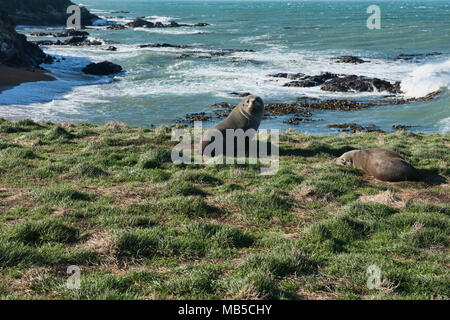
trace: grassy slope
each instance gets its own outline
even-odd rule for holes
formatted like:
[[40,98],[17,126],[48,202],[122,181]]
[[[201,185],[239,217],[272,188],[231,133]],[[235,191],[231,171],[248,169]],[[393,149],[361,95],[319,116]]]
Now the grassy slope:
[[[277,176],[261,177],[257,165],[212,166],[192,165],[181,167],[170,163],[170,128],[146,130],[115,124],[100,127],[86,124],[60,126],[49,123],[36,123],[26,120],[14,123],[0,120],[0,298],[118,299],[191,298],[196,299],[249,298],[324,299],[328,298],[359,299],[449,298],[449,189],[450,135],[426,135],[403,132],[392,134],[371,133],[340,136],[312,136],[296,133],[286,133],[281,136],[281,167]],[[335,165],[330,161],[348,149],[380,146],[394,149],[423,172],[425,182],[382,183],[365,176],[360,171]],[[67,265],[81,266],[83,289],[71,291],[65,287]],[[382,268],[381,290],[367,289],[367,267],[373,264]]]

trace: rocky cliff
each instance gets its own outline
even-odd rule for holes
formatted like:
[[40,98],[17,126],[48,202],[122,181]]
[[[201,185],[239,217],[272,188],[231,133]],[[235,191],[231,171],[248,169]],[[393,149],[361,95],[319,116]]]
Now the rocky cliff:
[[[32,25],[61,26],[66,25],[67,18],[69,16],[66,11],[69,6],[75,4],[68,0],[0,0],[0,10],[6,11],[18,25]],[[90,13],[86,8],[82,7],[81,10],[81,21],[82,25],[91,25],[93,21],[99,19],[99,17]]]
[[0,65],[15,67],[21,67],[34,68],[43,62],[50,58],[35,44],[28,42],[25,36],[17,33],[15,30],[15,24],[7,13],[0,11]]

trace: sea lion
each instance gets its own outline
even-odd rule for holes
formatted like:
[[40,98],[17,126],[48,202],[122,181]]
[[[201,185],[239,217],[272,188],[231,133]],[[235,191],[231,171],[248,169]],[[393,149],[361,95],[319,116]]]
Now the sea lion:
[[374,149],[355,150],[345,153],[340,157],[335,160],[335,163],[342,165],[348,165],[362,170],[366,173],[380,180],[393,182],[398,181],[413,181],[419,179],[419,173],[415,168],[403,159],[400,155],[393,151],[387,149],[377,148],[372,148]]
[[[208,129],[204,135],[202,141],[201,146],[202,154],[208,145],[214,141],[214,134],[218,131],[222,134],[224,145],[223,153],[226,153],[226,130],[231,129],[235,130],[242,129],[244,133],[248,133],[247,139],[251,140],[253,138],[254,134],[259,127],[264,114],[264,102],[259,96],[249,95],[243,99],[243,101],[234,108],[227,118],[212,128]],[[247,131],[252,128],[254,130]]]

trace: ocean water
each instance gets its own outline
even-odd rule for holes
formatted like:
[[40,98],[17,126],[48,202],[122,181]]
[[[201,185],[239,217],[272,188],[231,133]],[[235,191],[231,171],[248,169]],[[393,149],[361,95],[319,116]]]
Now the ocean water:
[[[289,88],[281,86],[288,80],[269,78],[268,74],[282,72],[302,73],[313,75],[328,71],[341,74],[354,74],[402,82],[402,88],[406,97],[420,97],[439,89],[443,91],[439,98],[432,101],[400,105],[389,105],[351,112],[334,111],[314,112],[313,119],[320,120],[294,126],[283,123],[287,116],[263,121],[261,128],[291,128],[316,134],[335,134],[326,124],[354,122],[363,125],[374,124],[388,131],[393,124],[411,125],[413,131],[448,133],[450,129],[450,1],[444,1],[207,1],[83,0],[83,5],[102,18],[123,23],[140,16],[152,21],[188,23],[207,22],[212,26],[193,28],[107,30],[101,25],[90,31],[90,38],[107,41],[103,47],[44,47],[45,53],[66,58],[62,62],[46,66],[58,80],[53,82],[27,83],[0,94],[0,118],[31,118],[41,120],[102,123],[115,120],[142,127],[171,124],[189,112],[212,112],[214,103],[224,102],[237,103],[242,99],[231,96],[230,92],[249,92],[261,96],[265,102],[294,102],[296,97],[303,96],[323,98],[378,100],[386,96],[386,92],[362,93],[334,93],[322,91],[318,88]],[[79,71],[91,61],[97,62],[108,60],[121,65],[127,72],[114,77],[99,77],[84,75]],[[241,52],[222,57],[177,59],[180,54],[194,52],[198,55],[205,55],[222,49],[251,49],[255,52]],[[367,7],[374,4],[381,8],[381,30],[370,30],[365,26],[368,18]],[[331,58],[340,55],[355,55],[371,61],[360,65],[335,63]],[[443,53],[409,61],[399,61],[392,59],[399,53],[414,54],[433,52]],[[139,48],[138,44],[165,43],[193,46],[185,49],[167,48]],[[30,28],[18,26],[20,32],[53,30],[46,27]],[[115,52],[104,51],[110,43],[119,49]],[[123,10],[131,12],[127,14],[113,12]],[[215,122],[208,122],[205,127],[212,126]]]

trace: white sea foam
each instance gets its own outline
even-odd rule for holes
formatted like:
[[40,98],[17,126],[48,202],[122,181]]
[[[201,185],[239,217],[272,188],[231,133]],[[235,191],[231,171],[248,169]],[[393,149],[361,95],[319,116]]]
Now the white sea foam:
[[209,33],[211,32],[206,32],[196,29],[194,29],[190,27],[182,27],[178,28],[134,28],[133,30],[137,31],[141,31],[150,33],[167,34],[175,35],[179,35],[186,34],[184,35],[190,34]]
[[153,15],[155,16],[148,16],[144,19],[152,22],[156,22],[167,23],[171,21],[179,19],[180,18],[175,17],[165,16],[159,16]]
[[450,59],[439,63],[428,63],[417,67],[402,81],[401,86],[402,91],[404,91],[406,96],[411,97],[422,97],[430,93],[438,90],[442,88],[446,88],[450,89]]
[[442,134],[445,134],[450,133],[450,116],[439,121],[438,125]]

